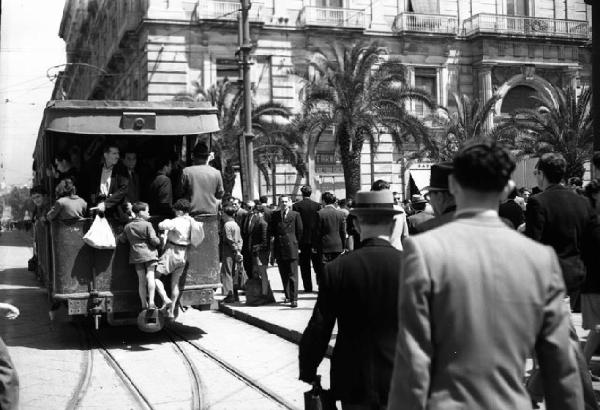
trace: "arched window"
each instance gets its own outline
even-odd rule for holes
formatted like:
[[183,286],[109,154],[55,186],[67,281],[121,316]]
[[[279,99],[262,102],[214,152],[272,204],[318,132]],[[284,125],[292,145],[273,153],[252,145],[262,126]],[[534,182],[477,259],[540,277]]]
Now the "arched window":
[[538,104],[535,99],[531,98],[531,97],[540,95],[534,88],[524,85],[517,85],[509,90],[503,99],[501,109],[501,114],[510,114],[517,109],[532,109],[536,108]]

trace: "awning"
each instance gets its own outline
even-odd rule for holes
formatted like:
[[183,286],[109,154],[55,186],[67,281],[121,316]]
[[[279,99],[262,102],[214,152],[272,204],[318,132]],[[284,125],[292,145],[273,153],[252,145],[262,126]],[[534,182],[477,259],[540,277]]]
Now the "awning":
[[429,185],[430,181],[430,169],[414,169],[416,170],[410,169],[410,175],[415,183],[415,184],[420,191],[425,187]]
[[438,14],[438,0],[412,0],[411,2],[414,13],[431,14]]

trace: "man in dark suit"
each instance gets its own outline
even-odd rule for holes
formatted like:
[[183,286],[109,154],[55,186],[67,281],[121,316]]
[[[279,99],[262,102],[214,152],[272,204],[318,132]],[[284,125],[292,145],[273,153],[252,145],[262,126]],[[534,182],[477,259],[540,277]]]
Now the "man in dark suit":
[[448,186],[448,177],[452,172],[453,167],[451,162],[448,161],[435,164],[431,167],[430,176],[430,185],[422,190],[426,192],[425,197],[430,203],[435,213],[435,217],[419,224],[414,227],[415,234],[421,233],[441,226],[453,220],[456,207],[454,197],[450,192]]
[[511,190],[509,194],[507,199],[502,202],[499,206],[499,216],[509,221],[512,225],[514,229],[518,229],[525,221],[523,208],[515,201],[518,192],[515,184],[511,180]]
[[416,194],[412,195],[410,203],[414,213],[406,218],[407,220],[409,232],[410,235],[417,233],[416,228],[419,225],[424,222],[434,218],[434,215],[426,211],[426,207],[428,203],[426,199],[421,195]]
[[102,165],[98,165],[89,170],[85,179],[87,184],[81,187],[86,189],[84,199],[90,204],[95,204],[99,212],[103,212],[109,220],[123,223],[127,221],[127,216],[123,211],[122,207],[126,198],[128,190],[128,180],[125,169],[119,165],[119,148],[113,144],[107,144],[103,150],[103,160]]
[[264,215],[263,216],[264,220],[269,224],[271,220],[271,216],[273,211],[271,209],[268,205],[268,197],[265,195],[261,196],[260,196],[259,200],[260,204],[262,207]]
[[314,238],[312,242],[316,246],[320,261],[320,265],[317,271],[317,282],[319,282],[322,271],[325,264],[330,262],[336,258],[343,252],[346,239],[346,220],[344,214],[335,207],[336,197],[330,192],[325,192],[322,196],[322,202],[326,205],[318,211],[318,223],[317,228],[314,233]]
[[299,213],[301,217],[303,226],[303,233],[300,239],[299,249],[300,251],[299,262],[304,290],[307,292],[312,292],[312,288],[311,269],[310,267],[312,259],[312,265],[318,279],[319,275],[320,260],[318,254],[314,251],[316,246],[313,242],[315,232],[318,222],[318,212],[321,207],[320,204],[310,199],[312,192],[312,188],[308,185],[304,185],[301,189],[303,199],[293,205],[293,210]]
[[[525,216],[525,234],[531,238],[546,245],[553,247],[557,254],[568,294],[574,299],[577,295],[581,284],[585,278],[586,271],[582,256],[583,243],[595,227],[597,220],[588,200],[560,184],[566,170],[566,161],[561,154],[553,153],[548,153],[541,156],[534,171],[538,187],[543,191],[530,197],[528,201]],[[598,408],[595,399],[590,377],[585,360],[580,349],[578,337],[571,323],[571,340],[577,356],[584,392],[587,408]],[[536,375],[530,385],[534,391],[538,379]]]
[[290,301],[290,306],[293,308],[297,307],[298,279],[298,244],[303,233],[303,224],[299,213],[292,210],[292,203],[289,196],[283,195],[280,198],[280,209],[272,214],[271,223],[269,227],[269,237],[274,237],[274,257],[276,258],[286,298]]
[[509,151],[493,142],[480,142],[467,145],[454,157],[452,173],[449,178],[449,188],[455,198],[457,206],[453,221],[435,229],[409,238],[405,243],[404,260],[400,270],[398,308],[399,321],[395,363],[388,402],[389,409],[531,409],[530,397],[522,383],[523,368],[529,353],[535,349],[542,365],[547,409],[564,410],[583,409],[582,389],[574,353],[569,343],[569,318],[564,306],[564,284],[554,250],[529,239],[506,226],[499,217],[497,211],[500,198],[506,194],[507,183],[516,165]]
[[255,254],[254,250],[258,247],[261,249],[268,249],[268,237],[267,224],[261,216],[257,214],[256,207],[248,212],[243,219],[241,227],[241,233],[243,241],[242,254],[244,258],[243,263],[248,276],[251,277],[253,273],[253,255]]
[[324,267],[319,287],[319,294],[310,320],[300,342],[299,363],[300,379],[308,383],[315,383],[317,369],[324,356],[336,321],[339,329],[331,362],[331,392],[335,400],[342,400],[342,408],[363,409],[382,409],[386,407],[392,372],[398,323],[397,308],[399,268],[402,260],[402,253],[391,245],[390,240],[394,226],[394,216],[403,212],[395,208],[392,192],[388,190],[370,192],[358,192],[351,214],[357,216],[361,231],[362,247],[348,254],[339,257]]

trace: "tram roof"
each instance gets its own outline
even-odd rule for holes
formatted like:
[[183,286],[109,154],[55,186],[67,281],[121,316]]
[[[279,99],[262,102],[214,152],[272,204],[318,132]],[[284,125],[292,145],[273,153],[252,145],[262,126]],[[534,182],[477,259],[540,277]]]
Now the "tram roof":
[[195,135],[219,131],[218,120],[216,115],[217,110],[207,102],[175,101],[156,102],[140,101],[77,100],[54,100],[47,103],[40,129],[41,133],[49,131],[74,134],[128,136],[145,135],[177,136],[186,135]]

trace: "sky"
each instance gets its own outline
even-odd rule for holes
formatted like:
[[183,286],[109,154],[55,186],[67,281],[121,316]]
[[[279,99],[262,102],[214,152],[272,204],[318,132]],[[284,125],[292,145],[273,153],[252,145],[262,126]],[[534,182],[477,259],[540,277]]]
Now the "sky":
[[0,189],[12,185],[30,185],[32,176],[32,155],[45,104],[50,99],[54,84],[47,78],[47,71],[51,67],[65,63],[66,59],[64,42],[58,35],[65,0],[2,0],[0,50]]

